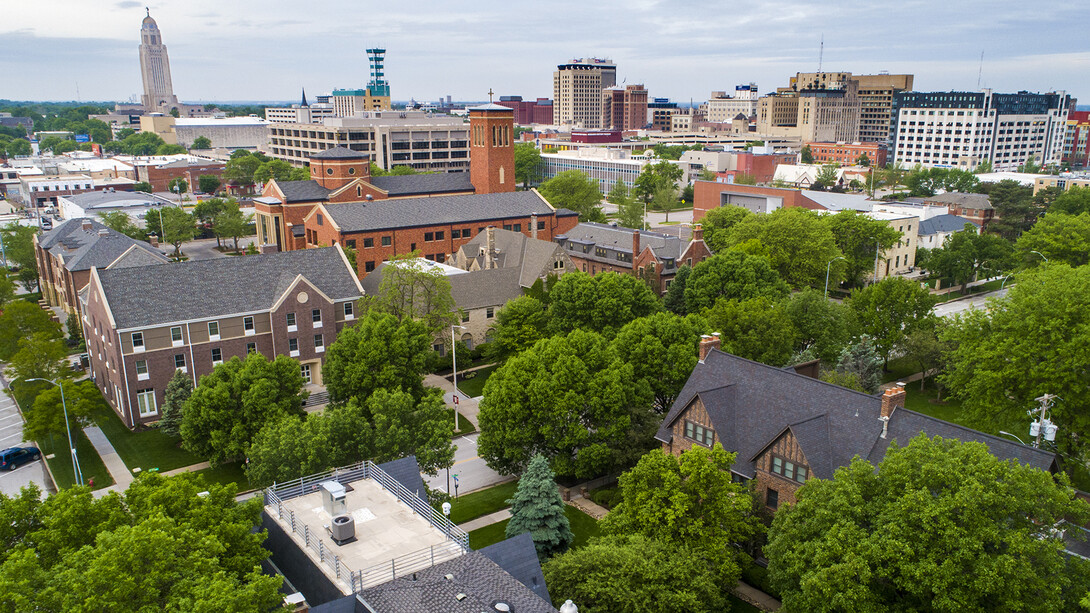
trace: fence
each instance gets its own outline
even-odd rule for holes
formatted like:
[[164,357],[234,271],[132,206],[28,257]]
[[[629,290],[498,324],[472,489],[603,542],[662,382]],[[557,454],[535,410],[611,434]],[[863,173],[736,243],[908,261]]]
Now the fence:
[[[280,520],[287,524],[293,532],[301,537],[306,547],[317,553],[321,562],[333,570],[337,579],[352,586],[352,591],[356,592],[432,566],[463,554],[468,550],[468,534],[372,462],[364,462],[308,476],[283,484],[276,484],[264,490],[264,504],[275,509]],[[344,485],[368,478],[372,479],[447,536],[447,542],[400,556],[386,562],[355,571],[345,566],[333,551],[325,546],[320,534],[313,533],[308,524],[297,520],[293,509],[284,509],[283,502],[318,490],[320,482],[334,480]]]

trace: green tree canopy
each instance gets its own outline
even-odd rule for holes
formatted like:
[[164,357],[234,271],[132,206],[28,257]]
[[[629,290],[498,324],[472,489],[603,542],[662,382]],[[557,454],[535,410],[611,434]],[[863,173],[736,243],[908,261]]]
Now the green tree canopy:
[[245,469],[248,481],[254,486],[264,486],[277,482],[282,482],[317,473],[370,458],[373,454],[374,430],[361,407],[353,404],[346,406],[330,406],[320,413],[309,414],[302,417],[295,415],[283,415],[264,424],[253,440]]
[[1090,213],[1085,212],[1078,215],[1069,215],[1061,213],[1050,213],[1045,216],[1019,238],[1016,244],[1017,251],[1025,262],[1039,262],[1040,258],[1031,252],[1040,252],[1051,262],[1063,262],[1074,267],[1082,266],[1090,263]]
[[260,524],[260,499],[235,503],[236,487],[207,484],[191,474],[168,478],[145,472],[120,496],[114,492],[98,499],[85,487],[70,488],[43,499],[36,486],[25,487],[16,499],[0,495],[0,514],[4,515],[5,548],[0,554],[0,608],[7,610],[67,611],[72,610],[131,611],[168,610],[262,612],[279,605],[282,579],[261,574],[260,564],[270,553],[262,547],[266,533],[252,530]]
[[414,398],[421,398],[425,392],[421,378],[426,368],[427,354],[433,337],[424,324],[411,320],[400,322],[392,315],[370,311],[354,325],[343,329],[327,351],[322,373],[331,401],[335,403],[345,403],[351,398],[366,399],[378,389],[400,389],[410,392]]
[[800,157],[800,162],[804,164],[810,164],[814,163],[814,160],[811,149],[809,145],[804,145],[801,150]]
[[655,408],[662,414],[667,411],[688,379],[697,361],[700,336],[707,330],[708,324],[698,316],[681,317],[667,312],[659,312],[632,321],[621,328],[611,343],[619,358],[633,367],[636,378],[647,383],[654,395]]
[[200,175],[198,178],[198,190],[206,194],[216,194],[222,183],[218,176],[209,174],[207,175]]
[[[61,390],[58,386],[46,385],[34,399],[32,406],[24,412],[26,422],[23,427],[23,437],[25,441],[47,440],[51,435],[63,440],[67,435],[68,424],[75,432],[91,423],[93,413],[101,403],[101,394],[92,381],[86,380],[78,383],[66,380],[61,380],[57,382],[64,386],[64,397],[62,403]],[[66,425],[65,412],[67,407],[68,421]],[[66,450],[61,453],[67,457]]]
[[966,228],[947,237],[942,248],[932,250],[928,253],[926,261],[929,270],[962,286],[976,279],[980,273],[996,274],[1009,268],[1013,262],[1013,249],[1011,243],[997,236],[989,234],[978,234],[976,228],[966,224]]
[[569,170],[560,172],[554,177],[541,184],[538,190],[545,199],[556,208],[566,208],[578,213],[580,221],[605,222],[605,217],[600,207],[602,196],[598,186],[598,182],[579,170]]
[[20,341],[37,335],[44,334],[51,338],[62,339],[61,325],[51,319],[49,312],[43,310],[36,304],[21,300],[17,300],[5,305],[4,312],[0,316],[0,361],[7,362],[21,349]]
[[[831,230],[835,242],[845,259],[832,263],[833,279],[845,278],[852,286],[860,286],[866,277],[875,270],[875,252],[888,250],[902,238],[901,233],[884,221],[875,219],[855,211],[845,210],[834,215],[826,216],[825,220]],[[829,265],[827,260],[824,265]]]
[[784,611],[830,612],[847,611],[1072,611],[1087,590],[1088,562],[1063,555],[1063,543],[1052,528],[1064,518],[1082,523],[1090,517],[1085,503],[1076,499],[1065,478],[1058,483],[1046,472],[1013,462],[999,461],[983,443],[926,438],[922,433],[901,449],[894,441],[877,469],[858,457],[849,467],[837,469],[834,480],[811,480],[797,492],[798,502],[777,512],[765,547],[771,584],[781,593]]
[[727,250],[729,246],[728,238],[730,233],[736,225],[751,218],[755,215],[743,207],[731,205],[724,205],[707,212],[701,222],[704,233],[704,241],[713,252],[721,253]]
[[776,301],[786,297],[791,289],[771,266],[766,258],[749,255],[735,251],[730,251],[710,258],[696,265],[687,281],[685,291],[685,301],[688,312],[695,313],[712,306],[720,299],[730,299],[743,300],[759,297],[766,297]]
[[206,149],[212,148],[212,142],[208,137],[204,136],[197,136],[193,141],[191,145],[191,149],[201,150]]
[[1063,213],[1071,215],[1078,215],[1082,213],[1090,213],[1090,187],[1081,187],[1073,186],[1068,189],[1057,196],[1048,209],[1050,213]]
[[138,227],[129,215],[123,211],[111,211],[113,212],[99,213],[99,217],[102,224],[109,228],[135,239],[141,240],[146,237],[144,230]]
[[253,177],[254,182],[264,185],[271,179],[275,179],[278,181],[286,181],[290,179],[293,168],[288,162],[278,159],[273,159],[262,163],[254,172]]
[[363,402],[358,398],[350,402],[349,407],[355,402],[361,403],[374,428],[374,459],[378,462],[386,462],[414,454],[422,472],[434,475],[441,469],[450,467],[453,463],[454,449],[452,442],[454,419],[437,390],[432,390],[417,401],[410,393],[397,390],[378,389]]
[[180,245],[196,237],[196,221],[193,216],[180,207],[167,207],[165,208],[148,210],[145,215],[145,226],[149,234],[157,234],[163,242],[174,246],[174,254],[176,258],[181,255]]
[[194,388],[190,376],[180,369],[175,371],[164,392],[164,400],[161,417],[158,423],[158,428],[169,436],[181,436],[181,426],[185,403],[191,396]]
[[665,296],[663,298],[663,306],[669,311],[675,314],[684,316],[688,313],[687,306],[685,302],[685,291],[692,269],[688,264],[682,264],[678,269],[674,276],[673,280],[669,283]]
[[729,247],[754,239],[760,242],[765,248],[772,266],[784,281],[793,287],[821,286],[825,279],[827,262],[841,255],[828,225],[818,214],[801,207],[780,208],[769,215],[752,215],[737,223],[730,232],[727,241]]
[[661,160],[657,163],[645,165],[634,184],[633,195],[646,203],[650,203],[657,193],[666,188],[672,188],[676,194],[677,184],[684,177],[684,172],[680,166],[668,160]]
[[785,366],[792,356],[798,334],[793,325],[783,301],[774,302],[764,296],[742,301],[721,299],[711,308],[704,312],[709,328],[720,333],[722,349],[732,354],[774,366]]
[[532,536],[539,559],[544,560],[567,550],[574,537],[570,529],[569,521],[565,513],[565,505],[561,497],[547,459],[542,454],[536,454],[531,459],[526,470],[520,478],[514,496],[508,501],[511,506],[511,518],[506,527],[505,534],[509,539],[528,531]]
[[257,352],[251,352],[244,360],[237,357],[216,366],[212,373],[203,376],[184,406],[181,427],[183,446],[188,450],[207,459],[214,466],[242,458],[246,455],[255,436],[266,423],[283,415],[302,414],[302,407],[306,394],[303,390],[303,380],[298,362],[282,354],[271,362]]
[[872,339],[874,346],[887,363],[894,348],[916,329],[933,326],[933,309],[936,299],[916,282],[899,277],[887,277],[878,283],[854,291],[848,303],[858,321],[860,331]]
[[425,266],[418,253],[406,256],[396,256],[382,268],[382,276],[377,294],[363,299],[369,309],[393,315],[398,321],[419,320],[434,336],[448,330],[458,319],[456,305],[451,295],[450,282],[439,268]]
[[849,308],[839,303],[825,299],[821,291],[809,289],[792,295],[786,303],[786,312],[797,334],[796,339],[797,347],[812,349],[816,357],[828,363],[834,363],[854,334],[855,324],[853,314]]
[[[235,185],[244,186],[254,185],[255,179],[255,174],[263,162],[259,157],[250,154],[244,150],[238,150],[232,154],[231,158],[226,164],[223,175],[224,180]],[[241,152],[246,155],[234,155]]]
[[9,358],[7,366],[16,378],[37,378],[54,379],[69,374],[65,360],[68,354],[68,347],[62,339],[50,331],[39,331],[29,336],[18,340],[19,350]]
[[489,345],[492,356],[497,359],[504,360],[533,346],[539,340],[547,336],[549,319],[546,305],[539,300],[530,296],[521,296],[507,302],[497,314],[495,330],[492,341]]
[[631,195],[631,191],[625,183],[619,179],[614,184],[606,198],[609,203],[616,205],[620,205],[628,202]]
[[538,150],[533,143],[519,143],[514,145],[515,179],[525,187],[540,181],[544,170],[544,163]]
[[558,474],[588,477],[606,473],[630,462],[650,445],[650,437],[658,423],[651,410],[652,394],[646,383],[636,380],[632,365],[622,362],[604,338],[593,332],[577,329],[567,335],[548,338],[509,360],[491,375],[486,384],[479,414],[481,434],[478,440],[478,452],[493,469],[503,474],[515,474],[522,471],[535,454],[544,454]]
[[988,195],[990,203],[995,211],[995,217],[988,225],[987,230],[1001,236],[1009,241],[1013,241],[1035,224],[1043,208],[1033,201],[1033,187],[1008,179],[995,183],[981,184],[980,190]]
[[1083,450],[1090,433],[1090,381],[1083,375],[1087,349],[1090,345],[1090,267],[1071,268],[1064,264],[1050,265],[1018,274],[1018,281],[1003,298],[992,301],[987,310],[971,310],[959,316],[941,337],[953,344],[942,380],[954,395],[962,399],[964,411],[979,423],[1021,432],[1029,421],[1025,413],[1039,404],[1034,399],[1048,393],[1062,397],[1051,410],[1052,420],[1060,426],[1057,443],[1063,451]]
[[576,270],[561,276],[550,290],[549,325],[552,332],[566,332],[580,328],[599,332],[610,337],[624,325],[637,318],[646,316],[661,310],[661,303],[646,283],[630,275],[608,272],[592,276]]
[[6,258],[10,264],[14,264],[13,268],[30,269],[36,272],[37,266],[33,243],[33,239],[37,232],[37,228],[22,225],[12,222],[0,229],[4,246]]
[[213,228],[217,238],[232,239],[234,243],[234,252],[239,253],[239,239],[248,234],[250,226],[253,222],[254,218],[253,214],[243,214],[237,201],[232,198],[225,203],[224,209],[213,218]]
[[6,304],[15,298],[15,287],[14,283],[9,277],[9,270],[5,268],[0,268],[0,313],[5,304]]

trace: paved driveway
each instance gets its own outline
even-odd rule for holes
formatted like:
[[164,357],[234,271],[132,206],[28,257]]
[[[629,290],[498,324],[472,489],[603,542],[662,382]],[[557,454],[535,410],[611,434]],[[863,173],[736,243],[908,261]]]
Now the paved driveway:
[[[47,485],[48,481],[44,466],[44,458],[38,461],[26,464],[13,471],[0,471],[0,492],[10,496],[18,494],[20,489],[32,482],[37,483],[44,493],[53,491],[51,486]],[[33,443],[22,443],[22,431],[23,421],[14,401],[11,397],[4,393],[0,395],[0,450],[16,446],[25,446]],[[6,391],[6,385],[1,383]]]
[[[187,242],[182,244],[182,252],[192,260],[200,260],[227,257],[225,254],[216,250],[216,238],[202,239]],[[239,242],[240,249],[244,249],[249,244],[255,241],[256,237],[250,236],[241,238]],[[172,245],[160,245],[160,251],[168,252],[168,255],[174,251]],[[233,247],[234,241],[230,239],[221,241],[228,246]]]
[[[477,433],[466,436],[459,437],[454,440],[456,447],[454,463],[450,470],[450,495],[455,495],[454,476],[457,475],[459,484],[458,493],[466,493],[493,485],[511,479],[497,473],[488,467],[483,459],[478,456],[477,449]],[[429,488],[447,491],[447,471],[439,471],[436,476],[422,475]]]

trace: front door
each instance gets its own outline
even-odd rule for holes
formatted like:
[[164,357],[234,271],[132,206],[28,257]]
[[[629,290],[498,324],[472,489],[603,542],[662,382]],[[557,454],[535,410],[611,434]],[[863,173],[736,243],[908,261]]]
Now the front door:
[[306,384],[310,384],[312,382],[311,369],[311,364],[301,364],[301,374]]

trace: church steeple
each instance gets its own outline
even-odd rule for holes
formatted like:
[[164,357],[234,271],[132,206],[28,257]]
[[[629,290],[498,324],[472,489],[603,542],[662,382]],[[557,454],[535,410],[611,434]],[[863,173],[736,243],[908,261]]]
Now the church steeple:
[[305,88],[302,88],[302,92],[301,107],[307,107],[309,106],[305,95]]

